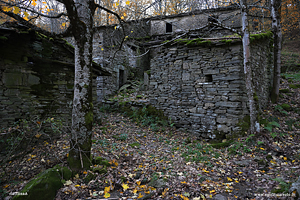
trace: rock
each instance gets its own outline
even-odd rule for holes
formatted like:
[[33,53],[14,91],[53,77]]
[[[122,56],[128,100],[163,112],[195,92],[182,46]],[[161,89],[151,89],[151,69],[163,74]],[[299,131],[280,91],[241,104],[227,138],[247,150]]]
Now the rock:
[[289,192],[292,196],[293,194],[293,192],[296,191],[296,198],[299,198],[300,194],[300,175],[298,179],[296,182],[292,183],[292,185],[290,189],[289,188]]
[[167,187],[166,181],[165,181],[162,179],[156,179],[158,180],[152,179],[148,185],[156,188],[163,188]]
[[224,196],[220,194],[218,194],[214,196],[213,199],[214,200],[227,200],[227,197]]
[[251,164],[252,160],[244,160],[240,161],[233,161],[235,164],[240,166],[243,167],[247,166]]
[[57,165],[57,166],[54,167],[42,172],[33,178],[24,188],[20,193],[28,194],[26,195],[17,195],[13,197],[13,200],[18,200],[20,199],[25,200],[29,200],[33,199],[38,200],[53,200],[55,197],[57,190],[61,188],[63,186],[62,179],[69,180],[71,177],[72,173],[69,169],[65,167],[61,167]]

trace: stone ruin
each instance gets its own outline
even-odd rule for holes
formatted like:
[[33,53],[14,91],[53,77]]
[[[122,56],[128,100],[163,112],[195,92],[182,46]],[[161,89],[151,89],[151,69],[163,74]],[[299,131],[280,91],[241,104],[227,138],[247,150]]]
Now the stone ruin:
[[[241,30],[240,10],[233,6],[182,14],[173,16],[155,17],[125,24],[126,41],[123,43],[124,51],[115,54],[112,64],[107,64],[122,37],[121,31],[118,26],[108,26],[100,28],[96,34],[95,50],[94,59],[105,62],[99,63],[112,72],[113,76],[101,79],[101,97],[104,98],[118,90],[126,80],[130,67],[134,68],[138,74],[150,70],[150,79],[145,72],[144,84],[149,94],[150,104],[163,111],[165,115],[171,119],[178,128],[183,128],[194,134],[198,135],[204,138],[229,137],[233,134],[242,132],[241,124],[249,114],[245,83],[243,64],[243,52],[241,38],[231,30]],[[258,108],[263,109],[268,102],[272,80],[272,34],[261,33],[251,36],[251,62],[253,73],[253,82],[255,89],[255,97]],[[224,26],[219,26],[216,22],[221,22]]]
[[[197,11],[171,16],[160,16],[124,23],[124,33],[119,25],[104,26],[97,29],[95,33],[93,59],[102,67],[94,67],[94,104],[100,103],[118,91],[126,81],[132,72],[139,78],[144,78],[144,88],[149,94],[149,103],[163,111],[165,115],[173,121],[178,128],[183,128],[194,134],[207,138],[215,138],[219,135],[228,136],[241,131],[240,122],[249,115],[243,68],[242,39],[232,31],[241,29],[240,10],[234,6],[229,7]],[[35,40],[28,39],[25,53],[18,55],[18,61],[11,62],[12,59],[2,58],[0,91],[2,127],[18,119],[29,115],[33,112],[44,116],[54,114],[63,116],[70,115],[70,106],[72,102],[72,84],[74,73],[72,56],[67,49],[56,46],[42,37]],[[253,71],[253,82],[255,89],[255,100],[260,110],[268,103],[272,79],[272,42],[270,34],[262,33],[252,37],[251,48],[251,63]],[[68,60],[53,61],[49,64],[31,65],[32,59],[52,58],[55,53],[54,48],[69,55],[63,56]],[[122,43],[123,36],[127,39]],[[121,43],[123,48],[118,50]],[[2,31],[1,36],[5,37]]]

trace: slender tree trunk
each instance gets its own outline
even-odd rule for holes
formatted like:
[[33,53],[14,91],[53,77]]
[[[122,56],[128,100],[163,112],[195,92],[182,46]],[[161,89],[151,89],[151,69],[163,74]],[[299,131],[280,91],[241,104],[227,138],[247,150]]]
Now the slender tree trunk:
[[274,68],[273,81],[273,85],[271,95],[271,100],[274,104],[278,101],[279,93],[280,80],[281,66],[281,51],[282,35],[280,21],[280,12],[281,0],[271,0],[271,4],[272,8],[271,12],[272,18],[272,28],[274,40]]
[[92,92],[92,75],[91,71],[92,63],[92,46],[93,34],[92,30],[94,9],[92,7],[92,0],[76,0],[75,4],[78,16],[77,20],[70,20],[73,27],[73,33],[75,40],[75,73],[74,92],[72,116],[72,128],[70,142],[70,150],[68,160],[69,167],[76,172],[84,169],[88,169],[91,165],[90,154],[91,156],[91,141],[92,131],[93,115]]
[[250,39],[249,26],[247,14],[247,6],[245,0],[241,0],[242,14],[241,13],[242,19],[242,25],[243,39],[242,37],[243,45],[243,50],[244,68],[246,87],[248,100],[249,100],[250,123],[250,132],[253,133],[255,132],[256,119],[256,115],[255,102],[253,96],[254,92],[252,80],[252,71],[250,63],[250,56],[251,58],[250,49]]

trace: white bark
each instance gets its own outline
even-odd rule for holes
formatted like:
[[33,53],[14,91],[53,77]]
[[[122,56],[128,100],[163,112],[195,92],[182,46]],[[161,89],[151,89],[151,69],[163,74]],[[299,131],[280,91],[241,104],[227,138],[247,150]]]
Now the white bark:
[[92,47],[93,33],[92,29],[93,23],[93,11],[91,7],[93,0],[74,0],[78,17],[75,21],[70,20],[73,27],[74,25],[73,33],[75,41],[75,71],[74,92],[72,116],[72,126],[70,150],[68,159],[70,168],[75,171],[88,168],[91,164],[90,161],[91,141],[93,117],[92,90],[92,75],[91,71],[92,63]]
[[254,92],[252,80],[252,71],[250,63],[250,56],[251,58],[250,49],[250,39],[249,26],[247,14],[247,6],[245,0],[241,0],[240,3],[241,3],[242,11],[241,15],[242,19],[242,30],[243,36],[242,40],[243,44],[243,55],[244,63],[243,61],[244,67],[245,79],[246,85],[247,95],[249,102],[250,123],[250,132],[253,133],[255,132],[255,125],[257,124],[256,119],[256,115],[255,102],[253,96]]
[[271,4],[272,8],[271,9],[272,25],[272,29],[274,36],[274,67],[273,82],[273,86],[271,95],[271,99],[274,104],[278,101],[279,93],[280,80],[281,66],[281,51],[282,35],[280,21],[280,12],[281,0],[271,0]]

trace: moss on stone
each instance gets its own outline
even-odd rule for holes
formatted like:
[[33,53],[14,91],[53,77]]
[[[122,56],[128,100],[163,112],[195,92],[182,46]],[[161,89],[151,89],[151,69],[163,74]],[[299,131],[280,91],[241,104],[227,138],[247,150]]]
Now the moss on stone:
[[285,103],[281,104],[281,106],[284,110],[289,111],[291,110],[291,106],[288,104]]
[[280,89],[279,92],[282,93],[289,93],[291,91],[288,89]]
[[213,143],[210,145],[214,148],[217,148],[218,149],[230,146],[233,142],[233,140],[229,140],[224,142],[218,143]]
[[295,89],[300,88],[300,84],[289,84],[289,86],[291,89]]
[[70,180],[72,172],[68,168],[64,167],[61,167],[57,165],[53,168],[51,168],[39,174],[28,183],[20,193],[27,193],[27,195],[17,195],[12,198],[15,200],[21,199],[24,200],[29,200],[33,199],[40,200],[50,200],[54,199],[56,194],[57,190],[63,186],[62,179]]
[[93,164],[107,166],[107,167],[111,166],[111,165],[108,160],[105,160],[107,159],[100,157],[98,157],[93,160]]
[[107,167],[102,165],[101,166],[95,167],[93,170],[93,172],[101,174],[103,174],[107,173]]

